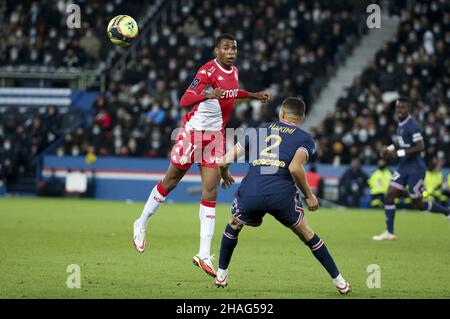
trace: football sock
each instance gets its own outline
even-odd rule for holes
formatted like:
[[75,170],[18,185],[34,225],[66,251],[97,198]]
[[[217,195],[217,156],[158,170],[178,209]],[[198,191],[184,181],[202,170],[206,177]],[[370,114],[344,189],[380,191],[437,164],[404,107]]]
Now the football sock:
[[386,205],[384,206],[385,210],[385,214],[387,227],[387,231],[391,234],[394,234],[394,224],[396,205],[394,204],[390,205]]
[[224,270],[228,268],[234,249],[236,247],[238,240],[239,231],[234,229],[228,224],[227,225],[223,234],[222,239],[220,251],[219,264],[219,268]]
[[428,203],[427,210],[433,213],[439,213],[449,216],[450,212],[450,209],[441,205],[437,203],[434,203],[429,201]]
[[338,277],[340,273],[332,257],[328,251],[326,246],[316,233],[313,238],[305,243],[311,250],[313,254],[316,258],[323,266],[328,272],[333,279]]
[[343,278],[341,274],[340,273],[337,277],[332,279],[332,280],[335,285],[336,286],[340,288],[341,288],[345,287],[346,283],[345,279]]
[[137,223],[140,223],[142,227],[146,228],[149,218],[156,212],[160,205],[160,204],[164,202],[166,197],[169,193],[163,188],[161,180],[153,189],[148,198],[141,215],[137,221]]
[[199,213],[200,223],[200,246],[198,255],[202,258],[210,258],[210,250],[212,238],[214,232],[215,220],[215,210],[216,202],[210,202],[201,200]]

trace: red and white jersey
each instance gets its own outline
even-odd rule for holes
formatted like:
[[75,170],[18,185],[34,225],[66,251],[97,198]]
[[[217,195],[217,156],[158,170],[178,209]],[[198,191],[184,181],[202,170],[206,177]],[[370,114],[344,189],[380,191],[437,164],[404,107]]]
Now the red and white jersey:
[[239,91],[238,70],[234,65],[229,69],[223,68],[216,59],[210,61],[201,67],[186,92],[192,92],[198,95],[208,93],[217,88],[226,90],[220,99],[208,99],[195,105],[191,111],[184,115],[183,120],[185,128],[189,131],[193,130],[198,131],[220,131],[224,130],[234,108],[234,103]]

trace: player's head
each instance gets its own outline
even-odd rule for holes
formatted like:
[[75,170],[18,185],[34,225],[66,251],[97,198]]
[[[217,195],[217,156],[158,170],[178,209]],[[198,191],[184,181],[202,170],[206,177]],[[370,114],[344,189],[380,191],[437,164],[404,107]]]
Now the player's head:
[[400,98],[396,100],[395,105],[395,115],[398,121],[403,122],[409,115],[410,100],[408,98],[404,97],[400,97]]
[[229,67],[233,64],[236,59],[237,55],[237,42],[235,38],[231,35],[227,34],[223,34],[216,38],[214,53],[221,65]]
[[295,97],[288,97],[282,102],[279,113],[279,119],[288,121],[293,122],[296,124],[302,122],[305,117],[305,104],[303,100],[299,98]]

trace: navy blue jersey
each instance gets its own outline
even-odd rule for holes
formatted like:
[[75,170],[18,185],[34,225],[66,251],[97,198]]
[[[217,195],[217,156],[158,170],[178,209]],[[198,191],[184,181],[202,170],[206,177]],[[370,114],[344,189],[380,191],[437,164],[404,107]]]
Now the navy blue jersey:
[[[410,148],[414,146],[416,142],[423,140],[419,127],[415,120],[410,116],[399,124],[396,132],[395,141],[401,149],[406,149]],[[421,154],[417,154],[413,156],[406,156],[400,159],[399,163],[398,170],[403,172],[407,171],[414,172],[426,170],[426,166]]]
[[286,122],[271,122],[273,123],[264,124],[256,129],[256,134],[248,134],[238,142],[238,147],[245,149],[249,152],[249,170],[246,176],[241,183],[239,190],[241,196],[252,195],[265,195],[285,193],[290,193],[295,194],[297,190],[294,182],[288,168],[296,152],[300,149],[306,153],[309,158],[316,152],[316,145],[312,138],[308,133],[294,125]]

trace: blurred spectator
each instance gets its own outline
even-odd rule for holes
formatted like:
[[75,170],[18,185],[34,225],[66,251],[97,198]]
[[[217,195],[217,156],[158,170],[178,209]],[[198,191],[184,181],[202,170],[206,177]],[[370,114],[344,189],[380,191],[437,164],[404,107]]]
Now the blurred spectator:
[[378,167],[370,176],[368,180],[368,184],[370,189],[371,198],[370,207],[374,207],[383,208],[384,206],[385,195],[386,195],[392,175],[392,173],[388,167],[384,159],[378,159]]
[[319,173],[318,174],[316,166],[312,164],[306,174],[306,178],[308,183],[311,188],[312,191],[317,197],[322,198],[323,196],[323,180]]
[[342,176],[339,181],[339,203],[345,206],[356,207],[360,207],[360,200],[364,193],[364,191],[367,185],[367,176],[362,170],[358,159],[352,159],[350,168],[346,170]]
[[424,196],[426,200],[432,201],[436,201],[437,203],[445,205],[448,199],[447,195],[443,193],[444,180],[444,176],[442,172],[437,158],[433,158],[431,162],[429,163],[428,168],[426,172],[424,183],[425,189]]

